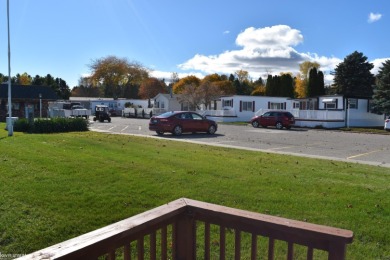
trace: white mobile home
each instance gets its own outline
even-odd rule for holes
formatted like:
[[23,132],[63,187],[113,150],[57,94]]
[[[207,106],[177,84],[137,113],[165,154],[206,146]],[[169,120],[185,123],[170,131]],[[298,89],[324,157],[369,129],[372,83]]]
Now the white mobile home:
[[293,109],[293,104],[290,98],[284,97],[253,96],[236,95],[232,96],[225,96],[221,97],[221,102],[222,110],[207,110],[204,114],[217,121],[223,122],[244,121],[248,121],[256,114],[260,114],[268,110],[289,110],[289,111]]
[[299,103],[299,114],[296,119],[296,125],[304,127],[321,127],[328,128],[351,127],[369,127],[382,126],[383,124],[384,116],[375,114],[370,112],[370,99],[354,98],[348,98],[341,95],[335,95],[331,96],[322,96],[314,98],[298,99],[294,100],[295,103]]

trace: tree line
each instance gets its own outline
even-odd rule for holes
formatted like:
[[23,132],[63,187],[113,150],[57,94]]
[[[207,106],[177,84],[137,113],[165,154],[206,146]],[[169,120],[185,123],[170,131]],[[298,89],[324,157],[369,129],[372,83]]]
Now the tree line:
[[[26,72],[22,74],[17,74],[13,77],[11,77],[11,85],[22,85],[27,86],[31,85],[40,86],[48,86],[52,88],[57,94],[59,98],[67,100],[70,97],[71,93],[70,89],[65,80],[57,77],[55,78],[49,74],[45,76],[36,75],[35,77],[32,77]],[[0,82],[8,82],[8,77],[1,73],[0,74]]]
[[[299,71],[296,75],[286,72],[279,75],[270,75],[265,79],[259,78],[254,81],[246,70],[239,70],[230,75],[214,74],[207,75],[202,79],[192,75],[180,79],[177,73],[172,73],[167,85],[165,79],[158,79],[150,76],[150,70],[138,62],[114,56],[109,56],[94,60],[89,65],[91,72],[90,76],[80,78],[79,84],[70,91],[65,81],[60,78],[54,78],[49,74],[44,77],[38,75],[33,78],[26,73],[11,78],[12,84],[29,85],[46,85],[52,87],[62,99],[67,99],[71,96],[88,97],[102,97],[135,99],[139,98],[150,99],[161,93],[167,93],[180,94],[178,98],[195,108],[203,104],[207,107],[221,95],[256,95],[297,98],[306,98],[337,94],[343,95],[347,98],[362,98],[373,99],[372,108],[374,112],[390,114],[390,61],[384,62],[376,78],[370,71],[374,66],[369,63],[363,53],[355,51],[351,54],[347,55],[341,63],[337,65],[333,73],[334,81],[333,85],[325,86],[324,79],[324,73],[320,70],[320,66],[317,62],[304,61],[299,66]],[[8,78],[0,73],[0,81],[5,82]]]

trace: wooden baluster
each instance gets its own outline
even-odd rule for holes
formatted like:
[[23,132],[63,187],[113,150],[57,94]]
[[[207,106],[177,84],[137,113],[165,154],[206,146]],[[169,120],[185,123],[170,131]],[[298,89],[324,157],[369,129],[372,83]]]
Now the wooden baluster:
[[288,252],[287,259],[289,260],[293,260],[293,244],[292,242],[288,242]]
[[312,247],[308,247],[307,256],[307,260],[313,260],[313,248]]
[[204,254],[204,258],[205,260],[209,260],[210,258],[210,223],[205,223],[205,241],[204,250],[205,250]]
[[109,252],[108,255],[108,259],[111,260],[115,260],[115,250],[113,250]]
[[131,260],[131,248],[130,243],[129,243],[125,245],[124,248],[124,260]]
[[237,228],[235,231],[235,258],[236,260],[240,260],[241,256],[240,258],[241,242],[241,233]]
[[166,260],[168,259],[167,256],[167,226],[164,226],[161,230],[161,258],[162,260]]
[[196,224],[194,220],[190,214],[181,216],[176,223],[175,234],[176,234],[175,243],[175,259],[180,260],[195,259],[196,253]]
[[155,260],[156,258],[156,231],[153,231],[150,235],[150,258],[151,260]]
[[226,235],[226,231],[224,226],[220,226],[220,260],[224,260],[225,258],[225,245]]
[[252,235],[251,250],[251,260],[256,260],[257,258],[257,235],[253,234]]
[[137,248],[138,260],[143,260],[144,258],[144,237],[142,237],[137,240]]
[[269,260],[273,260],[274,258],[274,242],[275,242],[273,238],[270,237],[269,239],[268,254],[268,258]]

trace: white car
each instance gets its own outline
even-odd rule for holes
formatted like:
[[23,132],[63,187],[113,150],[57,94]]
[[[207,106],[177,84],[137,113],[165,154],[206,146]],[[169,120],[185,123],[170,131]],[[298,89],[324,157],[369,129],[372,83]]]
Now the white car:
[[390,131],[390,115],[385,121],[384,128],[386,131]]

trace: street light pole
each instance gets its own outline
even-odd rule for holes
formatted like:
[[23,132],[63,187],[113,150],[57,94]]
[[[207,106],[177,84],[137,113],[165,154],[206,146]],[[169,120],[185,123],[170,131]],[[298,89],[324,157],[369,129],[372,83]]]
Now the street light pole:
[[8,36],[8,117],[7,124],[8,136],[12,136],[13,134],[13,130],[12,113],[11,86],[11,72],[10,61],[11,57],[10,46],[10,36],[9,17],[9,0],[7,0],[7,16]]
[[40,118],[42,118],[42,95],[40,92],[39,97],[40,111]]

